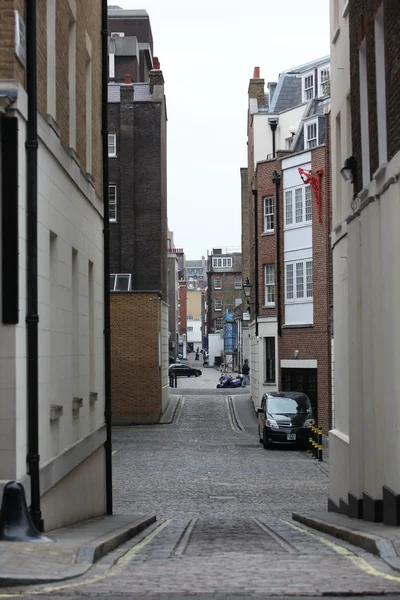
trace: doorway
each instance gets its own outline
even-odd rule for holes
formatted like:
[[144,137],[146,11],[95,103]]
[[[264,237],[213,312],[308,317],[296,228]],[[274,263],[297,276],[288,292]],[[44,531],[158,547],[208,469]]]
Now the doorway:
[[301,392],[305,393],[310,399],[314,414],[314,417],[317,422],[318,416],[317,376],[317,369],[297,368],[281,368],[282,376],[282,391]]

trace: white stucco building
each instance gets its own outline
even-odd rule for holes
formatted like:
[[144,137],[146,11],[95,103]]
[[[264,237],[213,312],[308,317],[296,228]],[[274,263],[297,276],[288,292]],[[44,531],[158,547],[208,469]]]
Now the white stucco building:
[[[84,8],[69,0],[69,12],[63,16],[80,29],[86,27],[86,47],[77,47],[74,35],[70,37],[70,48],[56,48],[57,29],[55,12],[47,14],[47,74],[38,71],[38,77],[47,80],[47,96],[38,86],[38,192],[37,196],[38,270],[38,423],[41,509],[45,531],[106,513],[106,503],[104,347],[104,263],[101,138],[98,134],[101,120],[100,88],[101,40],[101,6],[90,1]],[[30,480],[27,462],[30,450],[28,436],[28,409],[30,381],[27,376],[27,276],[29,247],[27,236],[27,192],[29,185],[25,143],[27,139],[28,97],[25,87],[20,83],[17,68],[15,80],[0,81],[0,94],[13,99],[2,105],[0,143],[2,157],[16,145],[17,151],[13,168],[18,170],[17,189],[18,221],[18,296],[15,300],[20,311],[16,319],[5,321],[4,312],[8,291],[3,287],[0,300],[3,319],[0,325],[0,479],[2,484],[10,480],[20,480],[24,485],[29,503],[30,499]],[[57,97],[57,62],[64,52],[76,61],[78,53],[87,53],[89,63],[93,58],[93,70],[87,68],[83,111],[76,111],[75,77],[83,75],[74,68],[69,73],[70,99]],[[14,119],[17,126],[14,139],[4,138],[8,121]],[[6,269],[4,253],[10,249],[3,246],[1,269]],[[1,183],[9,176],[2,162]],[[10,201],[2,186],[2,204]],[[92,23],[88,23],[84,11],[90,11]],[[69,119],[69,128],[62,115],[64,108]],[[2,222],[3,235],[9,225]],[[85,151],[80,161],[76,152]],[[66,83],[59,80],[60,89]]]

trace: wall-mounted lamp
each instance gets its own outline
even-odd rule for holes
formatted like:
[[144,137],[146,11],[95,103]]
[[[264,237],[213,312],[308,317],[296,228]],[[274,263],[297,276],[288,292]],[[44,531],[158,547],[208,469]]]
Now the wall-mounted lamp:
[[289,132],[291,133],[292,137],[293,138],[297,131],[297,128],[293,125],[292,124],[289,128]]
[[357,169],[357,164],[356,159],[352,156],[346,159],[343,167],[340,172],[344,180],[350,182],[350,183],[354,183],[356,179]]
[[299,350],[295,349],[297,350],[294,350],[293,355],[295,359],[298,359],[299,354]]
[[246,278],[246,282],[243,285],[243,291],[246,298],[249,299],[251,295],[252,288],[252,284],[250,282],[248,278]]

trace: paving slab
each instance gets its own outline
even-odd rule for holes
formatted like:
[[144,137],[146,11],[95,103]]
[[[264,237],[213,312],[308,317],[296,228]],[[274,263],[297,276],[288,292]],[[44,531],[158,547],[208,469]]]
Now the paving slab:
[[387,526],[380,523],[373,523],[362,520],[354,519],[338,513],[323,511],[318,512],[296,513],[292,513],[293,519],[314,529],[331,535],[360,547],[369,552],[381,558],[394,569],[400,571],[400,528]]
[[82,575],[97,561],[123,543],[127,541],[156,521],[156,515],[152,514],[145,515],[121,514],[122,515],[103,516],[78,523],[68,527],[46,532],[46,536],[53,541],[47,542],[0,542],[0,587],[19,585],[37,584],[65,580]]

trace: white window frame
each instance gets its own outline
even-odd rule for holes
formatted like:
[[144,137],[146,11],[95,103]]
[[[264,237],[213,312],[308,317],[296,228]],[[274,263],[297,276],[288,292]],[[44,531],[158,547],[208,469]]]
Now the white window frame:
[[[330,96],[330,90],[329,88],[329,93],[326,93],[324,87],[327,83],[328,84],[330,89],[331,76],[330,66],[331,65],[327,64],[322,66],[318,69],[318,81],[319,97],[325,97]],[[323,81],[322,82],[322,77],[324,73],[328,73],[329,77]]]
[[[264,307],[275,307],[275,268],[274,264],[265,264],[264,267]],[[272,294],[273,300],[269,299]]]
[[[109,199],[108,197],[109,205],[109,222],[117,222],[117,188],[116,184],[109,184],[108,195],[109,193]],[[112,187],[114,190],[114,198],[115,199],[111,200],[111,195],[110,193]],[[114,212],[115,216],[111,218],[111,207],[114,207]]]
[[274,210],[274,200],[273,196],[267,196],[263,198],[264,222],[264,233],[274,233],[274,217],[275,219]]
[[214,323],[215,327],[214,328],[216,331],[219,330],[223,329],[223,317],[217,317],[216,319],[215,317]]
[[[221,297],[218,297],[214,298],[214,309],[217,313],[218,312],[223,310],[223,301]],[[218,300],[218,305],[217,303]]]
[[242,278],[240,277],[235,277],[234,280],[234,289],[237,290],[241,290],[242,288]]
[[115,54],[110,52],[109,55],[109,79],[115,79]]
[[376,91],[377,113],[378,146],[379,160],[379,167],[386,165],[388,157],[387,148],[387,123],[386,100],[386,62],[385,43],[384,20],[384,3],[382,3],[377,12],[375,18],[375,37]]
[[[310,71],[306,73],[305,73],[302,78],[302,92],[303,102],[307,102],[315,97],[315,73],[314,71]],[[307,78],[309,78],[312,77],[312,86],[310,87],[306,87],[306,82]],[[311,91],[311,96],[309,93],[310,89]],[[311,97],[306,97],[309,96]]]
[[[318,138],[319,132],[318,123],[318,119],[314,119],[314,120],[305,121],[304,126],[304,149],[311,149],[317,146],[318,146]],[[311,137],[308,136],[309,131],[308,130],[309,127],[314,127],[315,125],[315,136]]]
[[[118,277],[128,277],[128,289],[123,291],[131,291],[132,289],[132,275],[128,273],[123,273],[119,274],[110,274],[110,290],[115,292],[121,290],[116,290],[117,282],[118,281]],[[114,284],[111,286],[111,278],[114,277]]]
[[[310,185],[303,185],[305,184],[291,188],[285,189],[284,194],[285,200],[284,204],[285,216],[285,220],[284,229],[294,229],[300,227],[307,226],[312,223],[312,193]],[[298,199],[301,195],[301,203],[300,208],[296,202]],[[297,221],[299,213],[301,215],[301,219]],[[288,215],[292,219],[288,222]]]
[[[313,262],[312,258],[303,259],[294,261],[289,261],[285,263],[285,304],[301,304],[313,302]],[[290,289],[288,275],[290,272]],[[287,297],[289,293],[291,297]]]
[[[222,288],[222,278],[220,277],[215,277],[214,280],[214,289],[217,290],[221,290]],[[217,285],[217,283],[219,280],[219,285]]]
[[231,269],[232,267],[232,257],[220,256],[216,257],[213,257],[212,262],[213,269],[214,268],[222,269],[226,268]]
[[[108,157],[115,157],[117,156],[116,147],[116,134],[110,133],[112,134],[108,134]],[[110,153],[110,148],[113,148],[113,151],[112,149]]]
[[234,302],[235,308],[241,305],[242,303],[242,298],[237,297],[237,298],[234,299]]
[[193,332],[194,330],[195,329],[191,326],[188,326],[187,329],[188,334],[189,332]]

